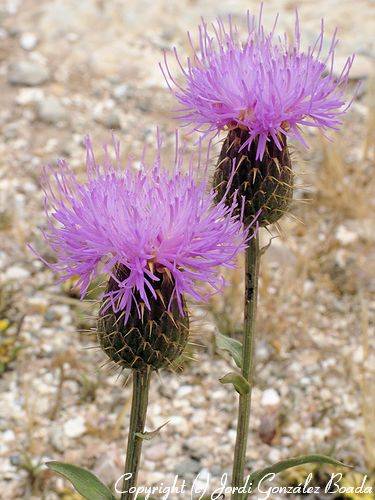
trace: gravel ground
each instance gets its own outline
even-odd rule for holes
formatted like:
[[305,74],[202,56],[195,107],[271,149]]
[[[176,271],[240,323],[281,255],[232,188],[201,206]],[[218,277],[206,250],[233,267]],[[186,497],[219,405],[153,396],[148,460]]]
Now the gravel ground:
[[[144,144],[153,144],[155,125],[159,124],[168,148],[173,144],[173,98],[169,95],[157,64],[173,45],[187,51],[186,30],[194,31],[202,15],[208,20],[230,13],[240,23],[247,8],[258,10],[257,1],[111,0],[1,0],[0,5],[0,353],[0,496],[5,499],[78,499],[67,483],[38,466],[48,459],[65,460],[94,470],[108,485],[121,476],[132,386],[105,363],[105,356],[95,348],[95,337],[90,333],[97,305],[79,302],[73,285],[56,286],[54,277],[26,246],[29,241],[48,257],[39,229],[45,224],[39,179],[42,166],[64,155],[78,171],[83,171],[83,136],[90,132],[97,147],[110,139],[111,129],[122,139],[124,153],[139,154]],[[280,30],[292,30],[295,7],[299,7],[304,39],[311,42],[319,29],[320,16],[325,18],[328,35],[339,26],[338,66],[352,52],[358,53],[352,72],[351,88],[360,80],[364,81],[334,145],[309,132],[311,147],[307,152],[295,146],[295,162],[299,183],[294,210],[271,234],[277,235],[263,258],[258,332],[257,365],[248,466],[256,468],[293,455],[314,452],[331,454],[365,472],[375,469],[373,411],[375,400],[374,339],[371,333],[375,285],[371,281],[374,252],[373,187],[373,152],[370,141],[374,128],[373,46],[374,4],[370,1],[305,0],[299,1],[265,1],[264,23],[271,24],[276,11],[280,12]],[[233,368],[230,360],[216,353],[212,335],[219,329],[225,333],[239,331],[241,323],[241,272],[230,273],[231,285],[223,296],[202,309],[193,304],[195,357],[177,373],[166,372],[154,377],[147,426],[151,430],[171,420],[155,439],[145,443],[140,484],[172,484],[175,473],[191,482],[199,472],[201,485],[210,476],[212,488],[217,487],[223,473],[230,472],[236,420],[236,397],[228,386],[221,386],[217,379]],[[306,470],[284,477],[290,485],[305,480]],[[316,472],[315,481],[325,481]],[[193,138],[185,138],[192,147]]]

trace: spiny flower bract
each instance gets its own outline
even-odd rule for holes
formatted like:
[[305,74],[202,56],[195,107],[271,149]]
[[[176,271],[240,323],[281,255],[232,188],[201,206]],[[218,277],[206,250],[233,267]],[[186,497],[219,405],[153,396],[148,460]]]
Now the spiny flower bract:
[[[171,173],[162,167],[159,139],[155,158],[150,166],[142,159],[139,167],[135,170],[133,161],[129,160],[125,168],[121,166],[119,144],[114,140],[116,160],[112,160],[106,147],[104,161],[100,165],[95,158],[90,140],[86,139],[87,160],[87,182],[81,183],[64,160],[59,161],[57,170],[48,166],[45,177],[46,210],[48,217],[48,226],[44,233],[44,237],[56,256],[56,262],[47,264],[65,280],[78,276],[78,285],[83,298],[93,278],[105,272],[118,282],[118,288],[108,293],[108,306],[114,311],[124,311],[126,320],[133,305],[140,311],[140,306],[150,308],[150,300],[163,300],[154,292],[161,273],[167,273],[174,285],[174,291],[170,300],[177,299],[181,313],[183,313],[182,295],[186,293],[198,301],[208,298],[207,283],[215,293],[223,286],[223,280],[217,267],[221,265],[231,267],[237,254],[246,246],[248,234],[238,215],[234,215],[235,204],[228,208],[224,202],[214,203],[215,192],[207,192],[206,182],[196,182],[192,172],[203,162],[199,159],[197,164],[191,157],[188,171],[183,173],[184,155],[177,146],[174,169]],[[115,271],[119,266],[127,271],[120,281]]]
[[274,29],[267,34],[261,24],[261,10],[258,24],[248,13],[248,31],[246,41],[241,43],[239,31],[230,20],[228,29],[220,19],[212,25],[214,36],[210,35],[206,24],[199,25],[199,49],[195,49],[189,34],[189,38],[194,56],[187,59],[187,68],[183,67],[175,50],[175,55],[183,75],[183,80],[181,84],[172,76],[166,60],[161,67],[168,84],[181,105],[176,114],[183,124],[208,133],[222,129],[240,127],[249,130],[249,137],[243,147],[257,140],[257,158],[262,159],[267,141],[272,139],[281,150],[279,135],[293,136],[306,145],[300,131],[300,125],[336,129],[345,110],[344,89],[354,57],[348,58],[340,76],[336,79],[333,73],[334,54],[337,43],[335,32],[326,57],[322,56],[324,28],[322,20],[321,31],[316,41],[306,52],[302,51],[298,15],[296,16],[294,44],[288,43],[286,35],[281,39],[275,35],[276,18]]

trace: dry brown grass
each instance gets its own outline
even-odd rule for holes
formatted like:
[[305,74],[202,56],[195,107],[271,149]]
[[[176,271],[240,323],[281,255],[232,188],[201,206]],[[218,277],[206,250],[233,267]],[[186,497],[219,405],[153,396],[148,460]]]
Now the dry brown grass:
[[325,208],[333,211],[343,219],[348,218],[363,218],[369,216],[369,203],[371,202],[374,189],[374,177],[369,175],[368,170],[358,163],[366,161],[363,159],[354,159],[347,155],[346,148],[342,146],[346,139],[342,136],[334,143],[330,143],[326,140],[322,138],[321,142],[322,160],[319,166],[319,171],[315,185],[317,189],[316,203],[325,207]]
[[364,427],[363,432],[365,447],[365,456],[366,464],[370,471],[375,471],[375,432],[374,419],[375,397],[375,369],[371,361],[374,355],[372,351],[374,347],[373,342],[374,339],[370,337],[369,324],[369,316],[368,303],[361,294],[360,299],[360,316],[363,356],[362,370],[360,384],[362,404],[363,422]]
[[375,70],[372,77],[368,82],[367,99],[367,104],[368,114],[367,118],[365,140],[364,139],[363,157],[367,159],[372,158],[374,161],[375,155],[375,95]]

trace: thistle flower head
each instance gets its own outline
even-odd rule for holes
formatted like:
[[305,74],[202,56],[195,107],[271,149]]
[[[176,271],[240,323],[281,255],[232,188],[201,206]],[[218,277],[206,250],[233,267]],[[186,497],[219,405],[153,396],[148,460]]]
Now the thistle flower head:
[[243,128],[248,131],[248,138],[242,147],[249,146],[254,140],[257,145],[257,159],[262,159],[268,141],[273,140],[278,148],[282,148],[280,136],[293,136],[306,145],[300,131],[300,125],[318,127],[324,130],[330,128],[336,129],[340,124],[340,118],[346,109],[344,91],[353,57],[348,59],[339,77],[335,78],[333,72],[334,54],[337,43],[335,32],[326,57],[322,56],[324,29],[322,21],[321,31],[314,44],[306,52],[302,51],[298,15],[296,17],[294,43],[289,45],[286,35],[283,40],[274,34],[277,18],[273,30],[267,34],[261,23],[262,8],[258,22],[248,14],[248,30],[246,40],[241,42],[238,30],[230,20],[227,28],[220,19],[213,26],[213,37],[204,22],[199,28],[199,49],[195,49],[189,36],[194,55],[185,68],[174,51],[184,77],[181,86],[172,76],[166,61],[162,68],[166,80],[181,106],[177,111],[177,115],[184,124],[198,130],[203,130],[207,133],[224,129]]
[[151,302],[161,301],[162,277],[168,278],[169,289],[166,311],[175,301],[181,314],[185,313],[182,296],[186,294],[199,301],[208,298],[207,284],[216,293],[224,283],[217,266],[232,266],[236,256],[246,245],[248,234],[238,215],[234,215],[235,203],[229,208],[223,201],[213,204],[214,192],[207,192],[205,182],[196,182],[193,177],[193,169],[206,161],[201,159],[196,162],[191,158],[188,173],[183,172],[183,152],[176,146],[175,164],[171,173],[162,168],[161,145],[159,139],[154,160],[149,165],[142,159],[138,170],[133,168],[133,161],[129,160],[125,168],[121,166],[119,144],[114,140],[115,160],[111,159],[107,147],[103,163],[99,164],[95,158],[90,140],[86,139],[87,182],[80,182],[65,161],[59,161],[57,171],[48,167],[45,178],[45,188],[48,225],[44,233],[45,239],[55,254],[56,262],[47,264],[60,275],[62,281],[77,276],[81,295],[85,295],[92,278],[106,272],[110,279],[105,295],[104,313],[106,308],[123,314],[126,322],[132,309],[142,316],[144,311],[152,308]]

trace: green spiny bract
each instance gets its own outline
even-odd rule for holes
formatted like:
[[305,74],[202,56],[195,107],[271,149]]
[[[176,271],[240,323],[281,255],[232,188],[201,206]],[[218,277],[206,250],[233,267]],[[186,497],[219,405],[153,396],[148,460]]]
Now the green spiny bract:
[[[170,273],[166,269],[153,272],[160,280],[154,288],[157,294],[157,298],[149,297],[151,310],[138,302],[139,312],[133,303],[128,321],[125,324],[125,312],[114,312],[112,308],[105,308],[106,300],[102,305],[98,320],[98,338],[102,349],[110,359],[122,367],[140,370],[150,367],[155,370],[170,366],[175,359],[181,355],[188,341],[189,329],[189,320],[185,306],[185,316],[181,315],[176,299],[173,298],[168,309],[174,286]],[[119,265],[115,272],[117,278],[121,281],[127,276],[128,272],[124,265]],[[108,283],[106,292],[115,290],[119,286],[112,276]]]
[[[241,208],[242,200],[244,200],[244,212],[243,219],[245,224],[249,225],[260,210],[258,221],[260,226],[265,226],[274,223],[288,210],[293,194],[293,173],[287,144],[283,137],[278,137],[283,149],[278,148],[272,139],[267,144],[262,160],[256,160],[257,141],[251,142],[250,149],[246,146],[240,151],[241,147],[248,138],[249,131],[236,127],[230,131],[223,144],[214,176],[213,185],[217,192],[217,201],[221,200],[225,194],[228,206],[232,203],[233,195],[237,190],[238,212]],[[234,175],[228,190],[228,182],[233,172],[234,163]]]

